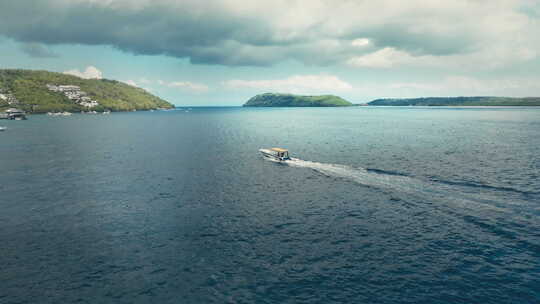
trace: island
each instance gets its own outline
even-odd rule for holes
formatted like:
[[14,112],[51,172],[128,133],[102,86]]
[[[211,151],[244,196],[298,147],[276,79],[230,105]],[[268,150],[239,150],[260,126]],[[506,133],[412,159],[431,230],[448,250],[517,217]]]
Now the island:
[[385,99],[377,99],[367,103],[371,106],[540,106],[540,97],[526,97],[522,98],[482,96],[474,96],[470,97],[433,97],[411,98]]
[[0,111],[10,108],[17,108],[29,113],[66,112],[83,112],[126,111],[160,109],[167,109],[175,107],[168,102],[149,93],[145,90],[119,81],[106,79],[85,79],[74,76],[56,72],[14,69],[0,69]]
[[352,106],[353,104],[337,96],[331,95],[310,96],[276,93],[266,93],[257,95],[249,99],[243,106],[246,107],[335,107]]

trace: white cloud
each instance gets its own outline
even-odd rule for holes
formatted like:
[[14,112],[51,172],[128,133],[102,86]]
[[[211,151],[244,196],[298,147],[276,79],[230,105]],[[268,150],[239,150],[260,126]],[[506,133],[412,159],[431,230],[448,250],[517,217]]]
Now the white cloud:
[[364,47],[370,44],[370,40],[366,38],[359,38],[351,41],[351,45],[358,47]]
[[176,88],[181,88],[190,90],[196,92],[204,92],[209,90],[208,86],[204,84],[191,82],[187,81],[174,81],[176,82],[171,82],[165,83],[166,86]]
[[443,83],[435,88],[439,90],[458,90],[472,94],[495,95],[505,94],[505,92],[520,92],[519,93],[528,91],[537,93],[540,89],[540,78],[508,77],[492,79],[480,79],[472,77],[456,75],[457,76],[452,76],[446,77]]
[[138,87],[137,83],[135,81],[131,80],[127,80],[123,82],[125,83],[132,86],[137,87]]
[[453,96],[513,96],[517,97],[532,96],[536,96],[538,91],[540,91],[540,78],[506,77],[491,79],[481,79],[469,76],[461,75],[452,75],[436,81],[432,81],[420,82],[416,81],[408,82],[390,82],[386,83],[374,82],[366,82],[356,86],[353,93],[360,96],[371,96],[376,98],[391,97]]
[[296,75],[284,79],[264,80],[231,80],[223,82],[223,85],[228,88],[236,89],[249,88],[247,89],[269,90],[273,91],[309,94],[313,92],[328,92],[349,90],[352,89],[352,85],[340,79],[336,76],[330,75]]
[[396,65],[400,65],[411,61],[411,55],[405,52],[396,50],[395,48],[387,47],[374,52],[360,56],[349,59],[348,64],[357,67],[382,68],[388,68],[392,67]]
[[[205,92],[209,90],[209,87],[205,84],[188,81],[172,81],[170,82],[159,79],[157,80],[152,80],[144,77],[140,77],[137,81],[131,80],[127,80],[123,82],[133,86],[139,87],[139,84],[148,85],[156,84],[162,86],[173,88],[179,88],[184,89],[195,92]],[[144,90],[150,91],[150,89],[145,86]]]
[[76,69],[65,71],[62,73],[72,75],[85,79],[102,79],[102,73],[100,70],[93,66],[88,66],[85,71],[82,72]]
[[534,59],[538,55],[537,51],[526,47],[520,47],[512,44],[506,45],[495,46],[488,51],[483,49],[468,53],[447,55],[414,55],[408,52],[389,47],[383,48],[367,54],[352,57],[346,62],[349,66],[361,68],[393,68],[406,66],[407,67],[427,67],[451,70],[487,70],[501,68],[513,64],[528,61]]

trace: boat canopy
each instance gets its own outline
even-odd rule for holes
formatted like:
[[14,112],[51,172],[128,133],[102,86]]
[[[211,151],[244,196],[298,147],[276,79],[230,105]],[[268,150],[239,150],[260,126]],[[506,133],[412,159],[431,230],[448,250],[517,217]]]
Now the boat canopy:
[[290,159],[289,154],[287,149],[279,148],[270,148],[268,149],[259,149],[260,152],[266,157],[272,158],[281,161],[288,160]]
[[12,114],[19,113],[23,113],[25,112],[19,109],[14,108],[10,108],[8,109],[4,112]]

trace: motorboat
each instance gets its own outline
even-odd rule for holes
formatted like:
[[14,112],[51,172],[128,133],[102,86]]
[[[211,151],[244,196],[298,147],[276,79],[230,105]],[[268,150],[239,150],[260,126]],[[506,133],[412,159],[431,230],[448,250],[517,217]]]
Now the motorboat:
[[3,126],[0,126],[0,131],[4,131],[7,130],[7,127]]
[[26,120],[26,116],[24,111],[23,111],[19,109],[11,108],[5,111],[7,118],[7,119],[14,120]]
[[268,149],[259,149],[259,150],[263,155],[265,157],[278,161],[283,161],[290,160],[289,153],[287,149],[279,148],[270,148]]

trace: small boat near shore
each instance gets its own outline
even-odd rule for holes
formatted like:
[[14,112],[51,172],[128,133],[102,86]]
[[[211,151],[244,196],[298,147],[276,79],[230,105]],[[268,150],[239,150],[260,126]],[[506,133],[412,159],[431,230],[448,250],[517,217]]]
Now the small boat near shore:
[[274,160],[279,161],[283,161],[290,160],[289,153],[287,149],[281,148],[272,148],[268,149],[259,149],[259,150],[263,155],[265,157]]
[[52,116],[70,116],[73,114],[70,112],[48,112],[47,115]]
[[3,126],[0,126],[0,131],[4,131],[7,130],[7,127]]
[[26,113],[22,110],[14,108],[10,108],[0,115],[0,119],[19,120],[26,120]]

